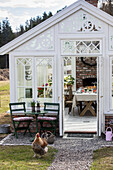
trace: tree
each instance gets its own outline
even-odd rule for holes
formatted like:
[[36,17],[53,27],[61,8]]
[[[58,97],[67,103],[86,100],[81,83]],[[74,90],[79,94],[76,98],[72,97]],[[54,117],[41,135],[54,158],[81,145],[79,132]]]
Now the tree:
[[46,12],[44,12],[42,18],[43,18],[42,21],[46,21],[44,20],[48,19],[48,16]]
[[30,21],[26,20],[25,25],[25,31],[28,31],[29,29],[29,22]]
[[37,26],[40,22],[41,24],[41,17],[39,16],[37,16],[36,20]]
[[2,43],[2,33],[1,22],[0,23],[0,47]]
[[106,2],[102,3],[102,7],[99,9],[101,9],[109,14],[113,16],[113,5],[112,0],[106,0],[104,1]]
[[23,25],[20,25],[19,31],[19,35],[23,34],[25,31]]
[[48,16],[48,18],[54,15],[51,14],[53,13],[49,11]]
[[1,42],[0,46],[1,46],[7,43],[13,39],[15,38],[15,36],[13,32],[9,22],[7,17],[6,19],[2,21],[1,28]]

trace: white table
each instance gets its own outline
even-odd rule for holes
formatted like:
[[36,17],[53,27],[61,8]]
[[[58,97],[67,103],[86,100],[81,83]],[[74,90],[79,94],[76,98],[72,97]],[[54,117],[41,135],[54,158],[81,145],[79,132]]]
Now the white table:
[[76,102],[84,102],[85,103],[85,107],[84,108],[80,114],[80,116],[84,116],[84,115],[88,109],[95,117],[96,115],[95,110],[93,109],[91,105],[92,105],[93,102],[97,100],[97,94],[95,93],[75,93],[73,99],[73,106],[72,107],[76,106]]

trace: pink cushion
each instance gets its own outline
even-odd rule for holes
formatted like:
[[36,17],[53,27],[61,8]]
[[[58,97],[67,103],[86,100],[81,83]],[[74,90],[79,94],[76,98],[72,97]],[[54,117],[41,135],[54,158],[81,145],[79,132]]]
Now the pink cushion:
[[38,120],[51,120],[49,121],[53,120],[57,120],[56,119],[55,117],[38,117]]
[[17,117],[19,118],[15,118],[12,120],[17,121],[24,121],[33,120],[33,117]]

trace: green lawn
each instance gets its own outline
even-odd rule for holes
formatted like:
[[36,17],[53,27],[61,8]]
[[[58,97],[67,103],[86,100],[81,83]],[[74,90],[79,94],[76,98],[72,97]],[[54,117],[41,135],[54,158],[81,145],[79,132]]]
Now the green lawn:
[[9,92],[10,89],[9,85],[9,81],[0,81],[0,93],[3,92]]
[[14,170],[39,170],[46,170],[51,164],[55,157],[55,155],[57,152],[57,150],[51,147],[49,147],[47,154],[46,154],[41,158],[33,158],[34,153],[31,147],[32,146],[0,146],[0,170],[9,170],[7,169]]
[[9,85],[9,81],[0,81],[0,124],[10,123],[10,116],[11,115],[7,114],[7,112],[9,109],[10,95],[9,89],[10,89]]
[[93,159],[93,163],[90,169],[93,170],[113,170],[113,147],[105,147],[107,148],[102,148],[98,150],[94,151]]

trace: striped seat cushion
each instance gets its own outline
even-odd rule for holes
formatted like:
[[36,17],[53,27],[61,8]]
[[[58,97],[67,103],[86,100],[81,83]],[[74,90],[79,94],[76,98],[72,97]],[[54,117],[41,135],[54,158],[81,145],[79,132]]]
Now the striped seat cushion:
[[15,118],[12,120],[17,121],[28,121],[33,120],[33,117],[17,117],[19,118]]
[[38,120],[47,120],[51,121],[52,120],[56,120],[56,118],[54,117],[38,117]]

